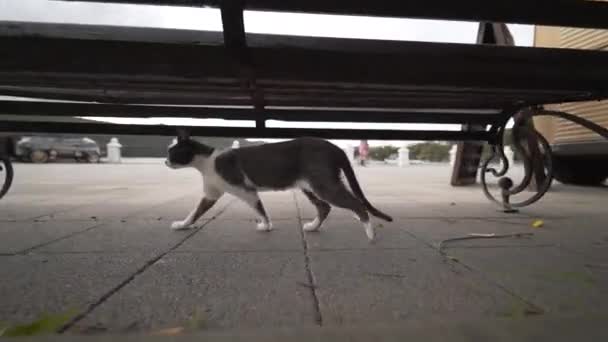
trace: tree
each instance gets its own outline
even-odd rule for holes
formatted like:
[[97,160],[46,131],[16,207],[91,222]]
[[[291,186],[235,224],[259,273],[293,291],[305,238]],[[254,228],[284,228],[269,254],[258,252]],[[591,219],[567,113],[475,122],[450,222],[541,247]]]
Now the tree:
[[415,160],[422,160],[436,162],[449,161],[450,156],[449,152],[452,146],[451,144],[440,143],[434,142],[426,142],[422,143],[419,143],[408,146],[409,150],[409,155],[410,159]]
[[386,146],[370,147],[369,152],[369,157],[374,160],[378,160],[383,161],[388,158],[392,155],[398,153],[398,148],[394,146],[388,145],[384,145]]

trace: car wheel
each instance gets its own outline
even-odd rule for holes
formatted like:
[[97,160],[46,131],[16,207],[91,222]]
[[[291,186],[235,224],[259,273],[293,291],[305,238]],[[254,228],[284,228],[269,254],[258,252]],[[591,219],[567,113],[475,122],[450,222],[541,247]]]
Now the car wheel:
[[608,162],[603,158],[597,158],[581,156],[572,157],[558,156],[554,156],[554,178],[559,181],[565,184],[592,186],[600,185],[605,181],[608,176]]
[[49,158],[49,154],[47,152],[40,150],[36,150],[30,153],[30,160],[34,163],[44,163],[48,162]]
[[91,153],[87,155],[87,161],[90,163],[99,163],[100,159],[100,158],[99,154],[95,153]]

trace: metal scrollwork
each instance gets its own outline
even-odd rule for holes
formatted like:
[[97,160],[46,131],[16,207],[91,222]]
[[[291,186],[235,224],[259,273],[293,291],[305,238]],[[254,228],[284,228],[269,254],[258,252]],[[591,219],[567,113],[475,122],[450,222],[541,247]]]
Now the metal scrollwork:
[[[505,155],[503,139],[506,128],[505,124],[497,130],[498,139],[492,147],[492,155],[481,164],[481,181],[484,193],[487,198],[501,206],[507,212],[513,212],[522,207],[530,205],[541,199],[550,188],[553,178],[553,164],[551,148],[548,142],[541,134],[531,127],[525,124],[525,120],[529,120],[534,116],[554,116],[574,122],[595,132],[608,139],[608,130],[587,120],[568,113],[535,108],[530,113],[515,115],[515,122],[512,130],[513,140],[513,146],[516,152],[523,160],[524,176],[521,182],[516,186],[512,179],[504,176],[509,168],[509,162]],[[532,160],[532,154],[529,147],[523,147],[522,142],[532,135],[541,149],[540,158],[545,174],[542,184],[539,184],[534,194],[525,200],[513,203],[511,197],[522,192],[532,183],[534,172],[533,162],[539,162]],[[489,190],[486,178],[486,173],[491,173],[494,177],[499,178],[498,183],[501,194],[501,200],[496,199]],[[493,160],[498,160],[501,166],[499,170],[489,166]]]
[[7,193],[11,186],[13,178],[13,169],[12,164],[9,158],[7,157],[0,156],[0,199]]
[[[512,179],[504,176],[507,172],[510,166],[504,152],[503,138],[506,127],[501,127],[498,132],[499,138],[496,144],[492,148],[492,155],[482,163],[481,181],[484,193],[487,198],[503,207],[506,212],[514,212],[518,208],[529,205],[537,201],[544,196],[550,187],[553,177],[553,169],[552,164],[551,149],[545,138],[535,130],[525,125],[523,121],[529,119],[529,116],[520,115],[516,117],[514,126],[512,131],[513,137],[513,146],[516,152],[523,159],[524,173],[524,177],[520,183],[516,186]],[[518,202],[512,202],[511,197],[524,191],[530,184],[533,178],[533,171],[532,158],[529,149],[524,147],[521,142],[530,135],[534,135],[538,140],[542,149],[541,155],[543,166],[546,171],[543,183],[538,187],[538,191],[528,199]],[[497,181],[501,192],[501,199],[497,200],[489,190],[486,177],[486,173],[490,173],[495,177],[502,177]],[[497,171],[495,168],[489,167],[490,163],[497,159],[500,161],[501,168]]]
[[10,157],[11,152],[15,150],[12,144],[12,140],[10,138],[2,137],[0,135],[0,200],[8,192],[12,184],[13,178],[14,173],[12,163]]

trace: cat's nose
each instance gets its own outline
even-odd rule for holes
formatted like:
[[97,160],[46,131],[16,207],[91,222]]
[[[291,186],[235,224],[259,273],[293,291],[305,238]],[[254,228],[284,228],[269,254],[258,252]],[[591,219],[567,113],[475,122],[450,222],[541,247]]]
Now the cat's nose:
[[168,166],[170,166],[170,163],[168,159],[165,160],[165,165]]

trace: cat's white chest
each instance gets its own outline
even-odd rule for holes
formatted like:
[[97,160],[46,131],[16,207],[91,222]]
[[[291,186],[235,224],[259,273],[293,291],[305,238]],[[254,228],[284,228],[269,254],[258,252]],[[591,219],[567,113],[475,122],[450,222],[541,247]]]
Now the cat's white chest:
[[222,177],[218,174],[215,168],[215,159],[216,155],[213,155],[205,161],[204,165],[199,165],[201,166],[196,168],[201,172],[203,176],[203,181],[205,190],[211,192],[218,193],[229,193],[235,195],[239,195],[243,190],[241,187],[235,186],[229,183]]

